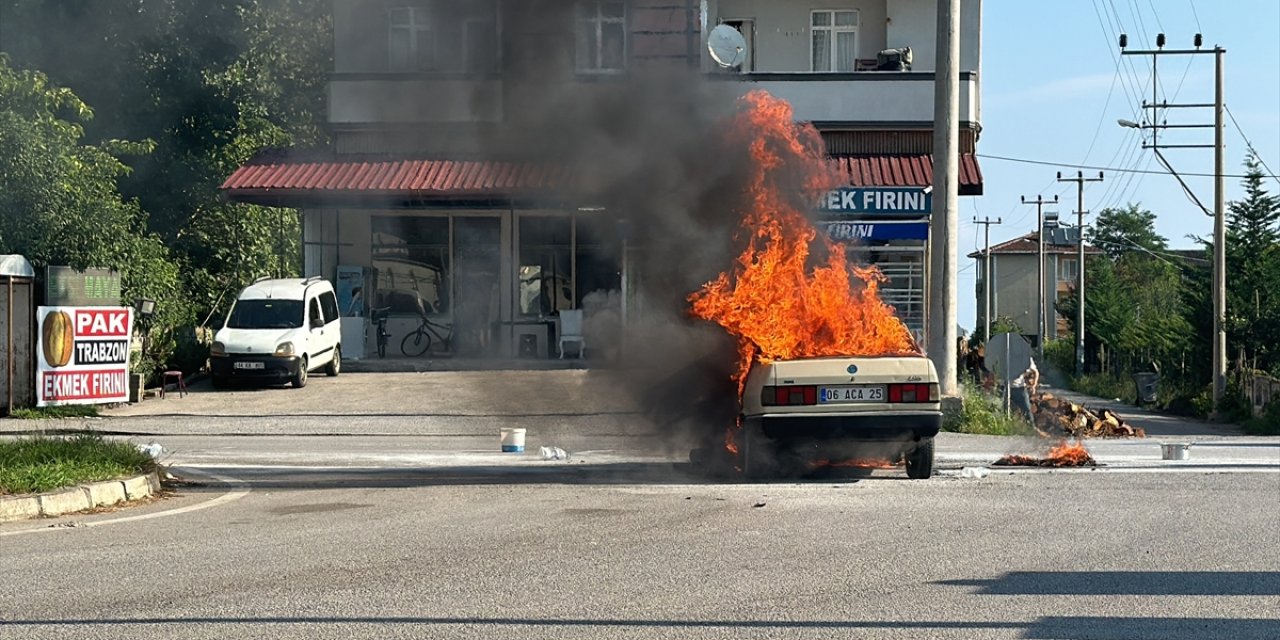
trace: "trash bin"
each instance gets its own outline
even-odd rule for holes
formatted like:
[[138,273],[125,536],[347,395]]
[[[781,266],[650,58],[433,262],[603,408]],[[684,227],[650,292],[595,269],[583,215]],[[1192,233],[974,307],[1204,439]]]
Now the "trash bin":
[[1136,385],[1137,395],[1138,404],[1152,404],[1156,402],[1158,397],[1158,385],[1160,374],[1153,372],[1143,372],[1134,374],[1134,380]]

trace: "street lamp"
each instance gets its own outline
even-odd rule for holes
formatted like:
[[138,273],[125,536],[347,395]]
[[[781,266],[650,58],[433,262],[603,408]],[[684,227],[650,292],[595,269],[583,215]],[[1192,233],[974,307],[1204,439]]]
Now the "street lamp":
[[1121,118],[1116,121],[1122,127],[1138,129],[1141,129],[1141,125],[1139,123],[1129,120]]

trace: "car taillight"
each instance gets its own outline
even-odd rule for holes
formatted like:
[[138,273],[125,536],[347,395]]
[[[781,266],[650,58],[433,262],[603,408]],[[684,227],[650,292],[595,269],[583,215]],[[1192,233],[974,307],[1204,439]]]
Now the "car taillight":
[[766,406],[796,406],[817,404],[817,387],[810,385],[788,385],[786,386],[767,386],[762,389],[761,405]]
[[937,402],[939,398],[939,389],[937,384],[914,383],[910,384],[889,384],[888,389],[888,398],[890,403],[916,403]]

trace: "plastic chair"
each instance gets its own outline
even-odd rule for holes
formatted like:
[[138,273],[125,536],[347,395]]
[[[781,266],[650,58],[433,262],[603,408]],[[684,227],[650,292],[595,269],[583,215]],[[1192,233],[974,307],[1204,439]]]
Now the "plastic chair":
[[583,321],[583,312],[580,308],[575,310],[563,310],[559,311],[560,319],[560,327],[559,346],[560,358],[563,359],[565,354],[564,348],[566,343],[578,343],[577,357],[581,359],[585,350],[585,340],[582,329]]
[[187,392],[187,388],[181,371],[173,370],[165,370],[162,375],[162,385],[160,389],[160,397],[162,400],[165,396],[166,390],[169,384],[169,378],[176,378],[176,389],[179,393],[179,398],[184,397]]

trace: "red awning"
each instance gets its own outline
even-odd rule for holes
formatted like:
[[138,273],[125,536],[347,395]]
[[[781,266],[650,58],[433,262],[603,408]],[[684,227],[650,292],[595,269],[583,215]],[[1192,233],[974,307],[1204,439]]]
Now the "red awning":
[[[443,200],[494,199],[551,196],[558,190],[575,187],[574,172],[564,167],[545,164],[467,160],[413,159],[387,160],[338,159],[320,161],[302,161],[264,156],[242,165],[221,186],[221,190],[232,200],[291,206],[304,206],[332,201],[376,199],[409,200]],[[851,187],[923,187],[932,184],[932,156],[850,156],[833,158],[849,176]],[[961,156],[960,194],[981,195],[982,179],[975,157],[967,154]]]

